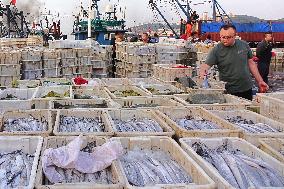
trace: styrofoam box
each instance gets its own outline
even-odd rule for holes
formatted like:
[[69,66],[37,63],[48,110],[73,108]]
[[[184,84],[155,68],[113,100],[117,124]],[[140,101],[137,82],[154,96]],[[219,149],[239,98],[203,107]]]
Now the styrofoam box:
[[[0,99],[7,97],[7,95],[11,95],[16,97],[20,99],[19,100],[28,100],[32,98],[36,90],[37,89],[21,89],[13,88],[10,88],[0,91]],[[10,100],[12,101],[16,103],[18,100]],[[11,101],[9,100],[4,100],[6,99],[2,100],[0,101]]]
[[43,138],[39,136],[33,136],[35,137],[30,136],[24,137],[26,136],[0,136],[0,152],[3,153],[13,152],[14,151],[21,150],[25,153],[29,154],[34,155],[34,160],[32,164],[32,168],[30,173],[30,178],[28,186],[22,188],[27,189],[33,189],[35,184],[36,173],[40,154],[43,141]]
[[72,95],[73,99],[75,95],[78,95],[83,96],[81,95],[95,96],[99,98],[103,98],[107,99],[110,98],[110,97],[106,91],[105,92],[104,88],[75,88],[77,89],[73,89]]
[[20,76],[1,76],[0,74],[0,86],[11,87],[12,87],[12,83],[15,81],[20,79]]

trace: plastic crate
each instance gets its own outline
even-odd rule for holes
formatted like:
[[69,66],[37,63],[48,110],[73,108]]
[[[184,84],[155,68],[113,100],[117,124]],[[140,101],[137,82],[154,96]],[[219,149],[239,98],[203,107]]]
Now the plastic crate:
[[19,80],[20,78],[20,76],[1,76],[0,74],[0,86],[3,87],[3,86],[6,87],[11,87],[13,86],[13,82]]
[[133,85],[133,83],[127,78],[105,78],[101,79],[102,83],[103,81],[106,86],[115,85]]
[[77,66],[73,66],[69,65],[71,66],[63,67],[62,66],[61,70],[62,75],[72,75],[76,73],[78,73],[78,67]]
[[169,96],[167,97],[132,97],[117,99],[115,99],[113,100],[121,106],[121,108],[145,108],[147,109],[152,108],[150,109],[167,106],[173,107],[177,107],[177,106],[181,107],[184,106],[180,103],[174,100],[173,97]]
[[85,65],[81,66],[78,66],[77,71],[77,73],[92,73],[93,72],[93,68],[92,65]]
[[42,78],[44,79],[40,79],[41,85],[44,86],[71,86],[72,84],[71,80],[64,78]]
[[62,70],[59,68],[52,68],[48,69],[44,69],[43,72],[43,77],[52,78],[57,78],[61,76],[60,71]]
[[[34,160],[31,166],[30,175],[30,179],[28,185],[23,188],[29,189],[33,189],[35,184],[36,174],[39,159],[42,145],[43,141],[43,138],[38,136],[11,136],[0,136],[0,152],[3,153],[11,152],[19,150],[21,150],[25,153],[32,155],[34,155]],[[23,187],[18,187],[21,188]]]
[[216,188],[215,184],[207,174],[203,171],[199,165],[188,156],[174,140],[168,137],[132,137],[128,138],[124,137],[125,138],[112,138],[111,140],[122,142],[121,143],[126,152],[138,148],[142,150],[151,150],[155,151],[159,150],[170,154],[170,155],[180,166],[184,168],[187,173],[192,177],[193,183],[189,185],[181,184],[169,184],[167,185],[159,184],[152,186],[140,187],[136,187],[130,184],[127,179],[126,174],[123,169],[121,162],[119,160],[115,162],[121,172],[123,176],[126,181],[126,187],[124,188],[131,189],[143,188],[152,189],[169,189],[178,188],[191,189],[195,188],[210,189]]
[[93,65],[93,68],[104,68],[108,66],[110,64],[106,61],[98,60],[91,60],[91,65]]
[[[212,138],[213,137],[239,137],[242,131],[234,126],[221,119],[203,108],[199,107],[162,107],[155,111],[157,115],[161,117],[165,122],[175,130],[175,134],[178,138],[189,137],[208,137]],[[175,119],[181,119],[186,117],[187,116],[193,116],[191,117],[196,118],[198,117],[216,124],[221,128],[219,129],[214,129],[194,130],[188,130],[178,125],[175,121]]]
[[[53,127],[51,112],[47,110],[21,110],[17,111],[10,111],[4,112],[1,118],[1,126],[0,131],[1,129],[0,135],[30,135],[28,136],[34,135],[41,136],[45,137],[50,135],[52,133]],[[12,132],[4,131],[4,122],[8,119],[13,119],[26,118],[30,117],[31,116],[40,121],[48,122],[47,123],[47,130],[45,131],[14,131]]]
[[[49,185],[45,183],[46,178],[45,177],[42,168],[42,158],[38,166],[36,179],[35,188],[38,189],[60,189],[67,188],[88,189],[122,189],[125,182],[120,171],[119,171],[117,167],[113,162],[110,168],[113,175],[113,184],[105,184],[89,183],[83,182],[85,183],[58,183],[53,185]],[[68,144],[68,143],[72,141],[75,137],[69,136],[60,137],[58,136],[55,137],[49,137],[45,138],[43,145],[42,150],[43,151],[50,148],[58,148]],[[103,145],[106,141],[105,138],[93,137],[88,136],[84,136],[85,143],[82,146],[83,149],[87,144],[87,143],[96,142],[97,146]]]
[[[53,109],[92,109],[111,108],[119,108],[120,106],[116,103],[109,99],[96,99],[98,100],[92,99],[86,99],[80,100],[74,99],[72,99],[67,100],[54,100],[49,102],[49,106],[46,108]],[[38,104],[41,102],[37,103]]]
[[137,87],[130,85],[124,85],[118,86],[119,85],[115,86],[111,86],[105,87],[106,92],[107,91],[111,98],[117,98],[124,97],[119,94],[124,91],[128,91],[132,90],[133,91],[141,96],[149,96],[149,93],[148,93],[141,89]]
[[43,74],[43,70],[41,69],[35,69],[33,70],[24,70],[22,71],[23,75],[22,73],[22,78],[25,80],[33,80],[37,79],[42,78]]
[[154,78],[130,78],[130,81],[132,81],[134,85],[135,85],[139,86],[144,85],[154,84],[161,85],[165,83]]
[[172,85],[168,85],[164,84],[160,85],[152,84],[148,84],[150,85],[141,85],[140,87],[144,90],[151,95],[172,95],[177,94],[184,93],[184,91]]
[[38,70],[43,69],[42,62],[43,61],[24,60],[26,61],[23,60],[22,63],[24,71],[25,70]]
[[[111,118],[110,122],[114,131],[115,136],[122,137],[144,136],[168,136],[170,137],[174,135],[174,132],[171,127],[168,126],[160,117],[156,115],[154,111],[150,110],[138,109],[140,110],[129,110],[123,109],[125,110],[109,110],[108,112]],[[163,132],[119,132],[116,128],[115,124],[113,120],[118,119],[124,121],[126,121],[134,117],[137,119],[147,118],[156,121],[160,126],[163,130]]]
[[[204,159],[195,152],[192,147],[192,144],[196,142],[201,142],[211,149],[216,149],[221,146],[225,144],[229,145],[229,150],[237,150],[252,158],[260,158],[264,162],[271,166],[274,169],[280,172],[281,176],[284,176],[284,165],[278,161],[251,144],[244,140],[239,138],[215,138],[211,139],[199,138],[184,138],[180,140],[181,146],[190,157],[201,166],[206,173],[214,180],[218,188],[223,189],[233,189],[234,187],[227,182],[219,173],[215,167],[214,167]],[[254,188],[253,186],[249,188]],[[264,186],[260,188],[265,188]],[[268,187],[271,188],[273,187]]]
[[[43,87],[38,87],[38,89],[35,93],[33,97],[33,98],[37,99],[39,98],[44,100],[45,99],[62,99],[67,98],[67,99],[72,97],[72,87],[70,86],[51,86],[49,87],[45,86],[41,86]],[[60,95],[60,97],[52,97],[54,96],[44,98],[48,93],[52,92],[52,91]]]
[[284,163],[284,157],[283,153],[284,147],[284,139],[276,138],[262,138],[264,139],[259,139],[259,143],[260,143],[258,146],[261,150],[267,153],[282,163]]
[[43,59],[43,63],[41,64],[43,64],[43,68],[46,69],[51,69],[58,68],[60,63],[60,59]]
[[[240,130],[243,130],[241,137],[254,144],[256,144],[257,140],[256,142],[255,139],[269,137],[273,137],[273,138],[277,137],[284,138],[284,124],[273,120],[253,112],[246,110],[236,110],[234,111],[212,111],[212,113],[223,119],[225,119],[228,117],[234,117],[239,116],[243,118],[244,119],[251,120],[255,123],[262,123],[267,124],[274,128],[275,129],[280,131],[278,132],[270,132],[260,133],[254,134],[256,133],[250,133],[242,129]],[[234,125],[236,124],[231,123],[230,124]],[[236,127],[240,128],[237,126],[236,126]]]
[[[113,136],[114,132],[111,126],[110,118],[106,111],[98,110],[76,110],[72,109],[74,110],[58,110],[57,113],[54,129],[53,131],[54,135],[59,136],[78,136],[81,134],[85,135],[98,136],[109,136],[109,137]],[[77,131],[79,132],[61,132],[59,131],[60,123],[60,116],[68,116],[79,118],[100,118],[104,124],[105,128],[105,131],[103,132],[88,132],[90,133],[84,132],[84,133]]]
[[91,59],[93,58],[90,56],[84,56],[82,57],[78,57],[77,62],[79,66],[83,66],[92,65]]
[[60,63],[62,67],[76,66],[79,64],[77,63],[78,61],[76,57],[71,57],[69,58],[61,58],[61,62]]
[[[173,96],[177,97],[176,100],[186,106],[199,106],[203,107],[208,110],[229,110],[242,109],[246,109],[247,106],[251,106],[252,104],[252,102],[245,99],[234,96],[233,95],[225,94],[221,93],[224,91],[216,90],[194,90],[196,91],[192,91],[188,94],[178,94]],[[191,104],[186,100],[191,99],[196,95],[203,95],[206,97],[208,94],[208,97],[214,97],[222,99],[225,99],[225,103],[202,104]]]
[[284,92],[276,92],[278,93],[264,94],[257,94],[257,101],[259,102],[260,106],[260,114],[266,116],[270,118],[281,122],[284,123]]
[[[95,99],[102,99],[100,98],[106,99],[110,98],[110,97],[106,91],[102,88],[103,89],[96,88],[92,88],[94,89],[73,89],[73,94],[72,92],[73,98],[74,99],[90,99],[87,97],[91,97]],[[84,98],[82,97],[87,96]]]
[[40,86],[40,80],[17,80],[16,82],[15,80],[15,85],[12,87],[23,88],[35,88],[39,86]]
[[[20,100],[28,100],[32,98],[36,90],[37,89],[21,89],[13,88],[10,88],[0,91],[0,102],[9,101],[14,101],[12,102],[16,103]],[[5,99],[8,96],[15,97],[18,99],[13,100]]]
[[10,76],[18,76],[20,75],[20,71],[21,65],[17,64],[0,64],[0,75],[3,76],[7,75]]

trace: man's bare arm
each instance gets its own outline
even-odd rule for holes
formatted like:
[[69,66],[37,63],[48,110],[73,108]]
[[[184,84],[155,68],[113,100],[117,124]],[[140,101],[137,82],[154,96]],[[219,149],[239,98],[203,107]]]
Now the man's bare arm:
[[260,74],[258,70],[257,65],[252,59],[251,60],[250,58],[248,63],[250,71],[256,80],[258,84],[260,91],[261,92],[266,92],[269,88],[267,84],[263,81],[263,79]]

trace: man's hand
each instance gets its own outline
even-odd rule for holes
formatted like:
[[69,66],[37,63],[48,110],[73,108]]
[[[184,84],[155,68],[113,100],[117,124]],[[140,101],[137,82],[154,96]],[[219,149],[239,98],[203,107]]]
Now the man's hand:
[[264,81],[260,81],[258,84],[259,88],[259,92],[262,93],[266,93],[268,91],[269,87]]

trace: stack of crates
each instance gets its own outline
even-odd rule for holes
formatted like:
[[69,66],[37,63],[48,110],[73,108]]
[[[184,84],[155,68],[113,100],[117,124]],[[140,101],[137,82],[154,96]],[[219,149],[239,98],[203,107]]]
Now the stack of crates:
[[60,49],[60,56],[61,60],[60,63],[61,69],[61,73],[64,78],[68,78],[70,79],[74,77],[74,76],[77,72],[77,57],[76,50],[71,48],[69,49]]
[[119,62],[116,65],[117,69],[116,73],[116,77],[140,78],[144,78],[151,77],[153,73],[153,64],[156,64],[156,49],[155,45],[151,44],[135,43],[121,43],[117,45],[118,52],[117,53],[117,58]]
[[2,48],[0,54],[0,86],[2,86],[11,87],[13,82],[13,81],[19,80],[21,75],[20,70],[21,66],[20,65],[21,55],[20,51],[12,50],[8,48]]
[[46,78],[56,78],[61,76],[61,68],[59,64],[60,64],[60,51],[53,49],[45,49],[43,52],[42,60],[43,64],[43,76]]
[[91,48],[78,48],[74,50],[76,50],[77,64],[78,66],[76,71],[75,76],[81,76],[86,78],[90,78],[92,77],[93,67],[91,60],[92,60],[91,52]]
[[28,48],[24,48],[21,52],[22,62],[22,79],[26,79],[31,80],[35,79],[42,78],[43,73],[42,58],[42,52],[43,52],[41,48],[34,48],[26,47]]
[[188,77],[192,77],[192,67],[178,64],[157,64],[153,66],[153,77],[166,82],[174,82],[176,77],[177,78]]
[[112,67],[113,67],[112,63],[113,47],[110,45],[103,45],[105,46],[100,46],[93,50],[92,59],[91,61],[93,68],[92,76],[95,78],[105,78],[110,77],[111,74],[112,76]]

